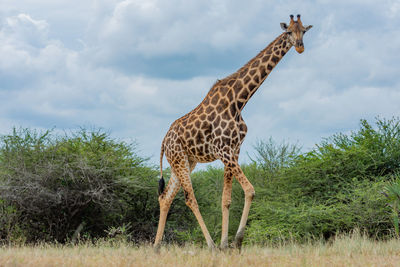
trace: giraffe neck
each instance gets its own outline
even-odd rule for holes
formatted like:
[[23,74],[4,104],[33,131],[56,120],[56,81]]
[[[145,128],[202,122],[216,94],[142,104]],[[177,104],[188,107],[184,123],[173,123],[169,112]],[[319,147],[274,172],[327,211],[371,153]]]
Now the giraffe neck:
[[[238,110],[242,110],[247,103],[278,63],[292,46],[291,42],[288,39],[287,35],[284,32],[273,41],[263,50],[235,73],[236,80],[233,84],[234,97]],[[228,81],[229,77],[227,77]]]
[[291,42],[288,39],[287,35],[283,33],[272,42],[254,58],[236,72],[229,76],[221,80],[218,80],[212,87],[202,102],[193,110],[198,114],[204,112],[210,116],[206,118],[212,121],[216,115],[221,114],[223,118],[236,118],[241,112],[244,107],[273,69],[292,46]]

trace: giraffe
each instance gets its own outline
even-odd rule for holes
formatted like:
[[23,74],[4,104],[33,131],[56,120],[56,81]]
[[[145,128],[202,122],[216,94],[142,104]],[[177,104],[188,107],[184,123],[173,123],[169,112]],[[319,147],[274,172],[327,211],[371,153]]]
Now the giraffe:
[[[241,169],[238,163],[238,159],[241,145],[247,133],[247,127],[241,115],[242,110],[273,69],[293,45],[298,53],[304,52],[303,36],[312,26],[303,26],[299,14],[295,22],[294,16],[290,14],[290,24],[281,23],[281,27],[284,31],[262,51],[236,72],[214,84],[204,99],[195,109],[173,122],[163,140],[161,145],[160,164],[161,177],[159,181],[159,196],[160,214],[158,228],[154,244],[154,249],[158,250],[161,242],[169,209],[174,198],[181,186],[183,188],[186,204],[193,212],[200,226],[209,248],[215,249],[216,247],[208,231],[201,214],[193,190],[190,175],[197,163],[211,162],[218,159],[224,164],[224,182],[222,196],[222,231],[220,248],[225,250],[228,246],[228,228],[233,176],[237,179],[245,193],[245,201],[239,226],[235,237],[234,246],[240,249],[242,244],[246,224],[251,203],[255,194],[254,188]],[[162,173],[162,162],[164,153],[171,167],[171,175],[166,188]]]

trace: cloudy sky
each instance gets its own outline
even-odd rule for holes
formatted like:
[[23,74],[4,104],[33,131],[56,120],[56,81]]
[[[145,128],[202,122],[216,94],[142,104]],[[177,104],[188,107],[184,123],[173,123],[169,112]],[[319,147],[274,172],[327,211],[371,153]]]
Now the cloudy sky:
[[74,130],[81,126],[102,127],[115,137],[125,140],[137,140],[142,156],[150,156],[152,162],[157,163],[161,140],[172,122],[198,105],[216,80],[234,72],[266,46],[281,33],[280,22],[288,22],[290,14],[302,14],[303,23],[315,26],[304,36],[305,52],[299,56],[293,48],[274,70],[245,108],[243,115],[249,129],[242,151],[242,162],[248,162],[247,153],[254,154],[252,147],[258,139],[272,138],[302,145],[305,151],[336,132],[349,132],[358,128],[361,117],[373,122],[376,116],[387,118],[400,115],[400,0],[323,0],[319,1],[225,0],[124,0],[82,1],[60,0],[0,0],[0,134],[9,133],[13,126],[43,129]]

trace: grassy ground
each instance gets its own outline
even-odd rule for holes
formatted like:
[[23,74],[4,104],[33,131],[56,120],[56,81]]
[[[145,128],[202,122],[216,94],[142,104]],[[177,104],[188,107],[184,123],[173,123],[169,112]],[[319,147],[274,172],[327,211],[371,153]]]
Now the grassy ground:
[[192,245],[184,247],[170,246],[163,246],[160,253],[156,254],[150,246],[135,247],[122,243],[116,246],[106,243],[94,245],[60,246],[50,245],[11,247],[0,247],[0,266],[400,266],[400,240],[393,240],[377,242],[358,236],[354,237],[341,237],[329,243],[320,243],[304,245],[290,244],[277,247],[244,247],[242,251],[232,250],[224,252],[211,252],[207,249],[197,247]]

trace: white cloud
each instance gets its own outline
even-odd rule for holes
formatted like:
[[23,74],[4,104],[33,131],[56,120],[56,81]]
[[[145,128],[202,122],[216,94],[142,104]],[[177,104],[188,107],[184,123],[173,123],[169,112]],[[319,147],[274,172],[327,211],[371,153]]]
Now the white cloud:
[[[146,57],[154,57],[166,55],[182,55],[193,53],[207,49],[222,50],[235,48],[239,46],[249,45],[248,40],[256,38],[247,30],[256,20],[255,14],[266,16],[261,11],[262,4],[258,1],[245,3],[238,1],[223,1],[219,0],[197,1],[189,1],[175,0],[171,1],[151,0],[147,1],[131,0],[126,0],[117,3],[112,13],[100,22],[101,26],[92,24],[92,28],[99,27],[98,43],[101,44],[96,55],[106,60],[113,57],[138,55]],[[258,29],[272,28],[266,23],[267,27],[259,25]],[[279,22],[274,25],[279,32]]]
[[[248,104],[243,115],[250,129],[242,152],[242,159],[257,138],[273,137],[303,144],[308,147],[335,132],[355,129],[360,118],[372,119],[378,115],[388,117],[400,115],[398,106],[400,82],[398,75],[400,55],[397,51],[400,46],[400,35],[395,22],[399,15],[398,1],[384,1],[377,7],[374,1],[328,1],[317,3],[310,1],[285,1],[278,5],[271,1],[196,1],[126,0],[90,1],[77,5],[68,1],[39,1],[34,5],[29,1],[4,0],[0,5],[2,17],[0,31],[0,109],[2,114],[0,131],[7,132],[13,124],[41,128],[73,128],[82,125],[95,125],[106,128],[121,138],[137,138],[145,155],[154,155],[157,163],[160,142],[172,121],[188,112],[200,102],[216,79],[237,69],[271,41],[280,33],[279,22],[287,20],[290,13],[301,13],[305,23],[315,25],[304,38],[306,50],[301,56],[291,50]],[[170,74],[188,72],[184,79]],[[370,16],[368,20],[363,16],[364,12]]]
[[[205,95],[212,82],[209,77],[198,77],[186,80],[155,79],[139,75],[127,75],[111,68],[105,68],[86,61],[87,50],[76,51],[65,47],[62,42],[41,36],[41,43],[38,47],[32,45],[32,38],[27,38],[16,33],[22,32],[28,26],[18,20],[22,18],[30,27],[37,26],[38,30],[46,31],[48,23],[42,20],[35,20],[29,16],[20,15],[9,18],[7,22],[12,21],[11,25],[1,28],[0,57],[7,60],[1,61],[0,70],[0,77],[3,81],[0,90],[1,100],[0,111],[5,117],[2,121],[2,132],[7,132],[13,125],[43,129],[56,126],[62,128],[73,128],[83,125],[94,125],[115,131],[122,137],[138,138],[149,155],[154,148],[154,134],[160,139],[163,132],[169,127],[170,119],[166,119],[189,110]],[[21,78],[23,82],[15,82]]]
[[15,41],[14,45],[20,45],[38,47],[43,45],[47,38],[48,30],[48,25],[46,21],[42,20],[37,20],[33,19],[27,14],[22,13],[16,16],[6,18],[2,31],[9,35],[13,37],[11,40]]

